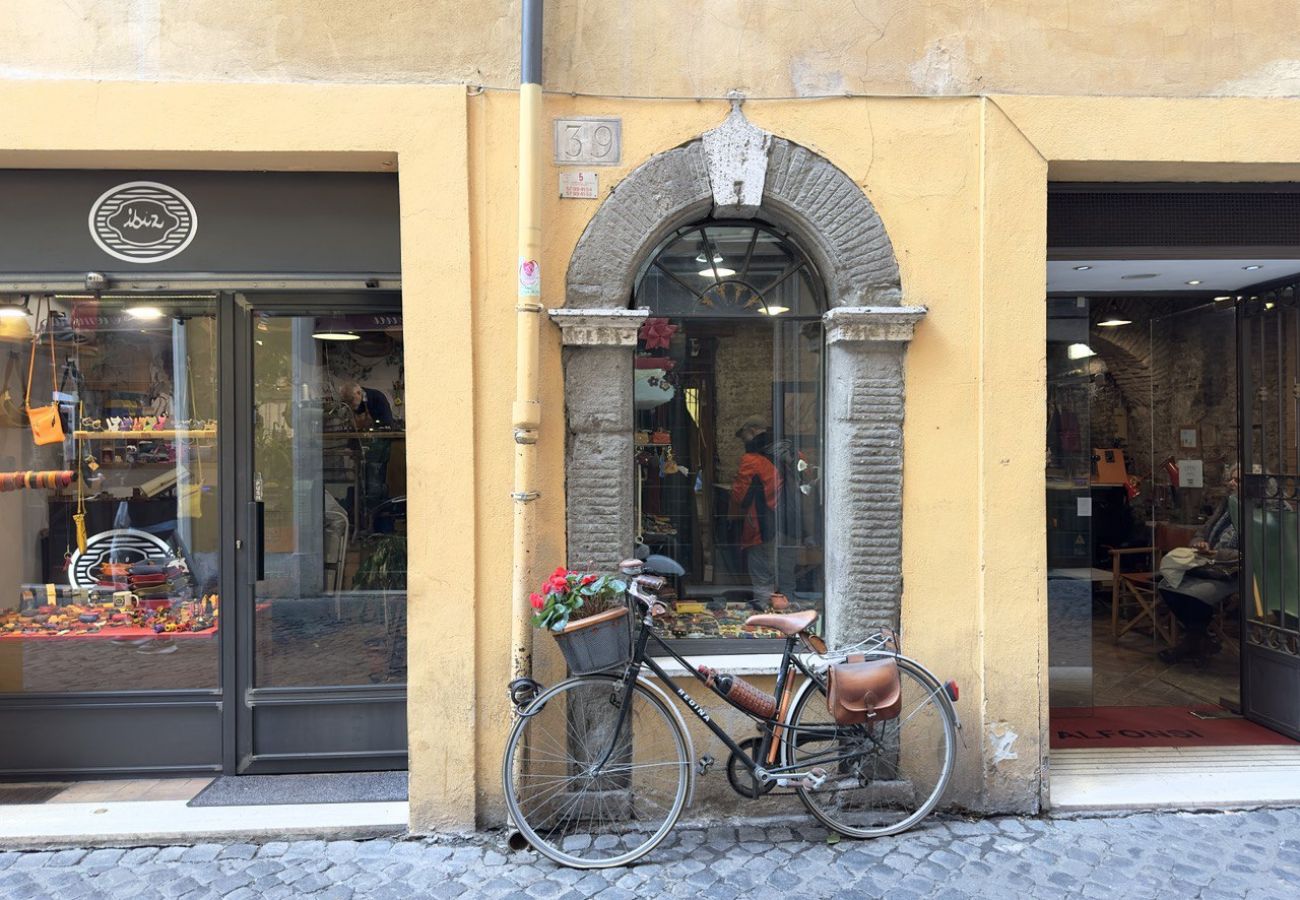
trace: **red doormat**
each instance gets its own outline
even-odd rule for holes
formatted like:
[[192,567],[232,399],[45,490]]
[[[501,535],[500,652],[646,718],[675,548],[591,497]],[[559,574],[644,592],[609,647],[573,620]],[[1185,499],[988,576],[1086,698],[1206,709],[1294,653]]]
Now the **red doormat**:
[[1275,745],[1296,744],[1291,739],[1239,717],[1201,719],[1192,715],[1193,711],[1217,715],[1227,714],[1221,708],[1212,706],[1193,707],[1117,707],[1053,708],[1050,714],[1050,747],[1054,749],[1225,746],[1238,745]]

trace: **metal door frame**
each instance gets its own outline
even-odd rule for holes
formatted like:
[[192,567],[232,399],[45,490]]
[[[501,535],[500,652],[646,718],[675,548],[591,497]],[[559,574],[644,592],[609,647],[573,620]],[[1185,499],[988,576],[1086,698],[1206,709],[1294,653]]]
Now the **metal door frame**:
[[408,759],[405,746],[382,752],[344,753],[321,752],[257,753],[255,744],[256,708],[269,710],[335,706],[340,716],[358,705],[382,704],[400,709],[404,745],[407,685],[316,686],[306,687],[262,688],[254,687],[254,617],[258,529],[253,517],[252,478],[239,478],[239,472],[249,472],[253,463],[253,334],[258,311],[307,316],[322,307],[322,293],[328,293],[330,312],[401,312],[401,295],[390,292],[361,292],[342,284],[333,291],[255,293],[251,291],[227,295],[220,324],[226,389],[222,394],[223,435],[231,435],[220,443],[221,473],[227,487],[222,492],[222,513],[229,525],[223,529],[223,583],[232,602],[223,610],[224,628],[234,627],[223,638],[223,771],[227,774],[273,774],[277,773],[404,769]]
[[[1267,562],[1272,548],[1266,534],[1255,547],[1256,531],[1252,526],[1255,512],[1294,510],[1300,503],[1300,470],[1300,448],[1300,312],[1292,295],[1272,292],[1237,301],[1239,456],[1241,478],[1239,490],[1240,604],[1241,709],[1246,718],[1300,741],[1300,631],[1286,622],[1285,575],[1278,581],[1284,604],[1279,624],[1273,625],[1250,619],[1257,598],[1257,565]],[[1274,372],[1265,372],[1265,353],[1271,340],[1275,357]],[[1285,562],[1285,529],[1279,528],[1277,553]],[[1263,384],[1257,385],[1252,364],[1258,353]],[[1276,420],[1270,430],[1268,404]],[[1269,471],[1270,451],[1276,466],[1277,471]],[[1294,368],[1288,384],[1288,361]],[[1261,431],[1258,443],[1254,437],[1257,425]]]

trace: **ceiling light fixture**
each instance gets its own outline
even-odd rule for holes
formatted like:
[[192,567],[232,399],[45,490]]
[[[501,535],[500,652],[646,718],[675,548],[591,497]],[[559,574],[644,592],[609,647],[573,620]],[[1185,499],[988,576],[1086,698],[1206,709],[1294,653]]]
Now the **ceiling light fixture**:
[[769,305],[759,309],[759,312],[766,315],[774,316],[789,312],[789,307],[778,305]]
[[138,320],[154,320],[161,319],[164,314],[160,308],[153,306],[137,306],[126,309],[126,314],[131,317]]
[[318,331],[313,333],[312,337],[317,340],[328,341],[355,341],[360,340],[360,336],[352,332],[332,331]]
[[1088,358],[1096,355],[1095,351],[1090,348],[1087,344],[1079,343],[1069,344],[1067,351],[1067,355],[1069,359],[1076,360]]
[[1231,301],[1233,298],[1227,295],[1223,295],[1221,296],[1217,296],[1213,298],[1215,302],[1220,302]]
[[21,295],[12,302],[8,302],[0,303],[0,317],[7,318],[25,318],[30,314],[28,308],[28,299],[25,295]]
[[1250,271],[1255,271],[1261,269],[1263,266],[1259,264],[1252,264],[1241,267],[1243,270]]
[[1189,280],[1184,283],[1191,286],[1201,285],[1202,281],[1200,280]]
[[1272,310],[1275,306],[1275,302],[1265,302],[1265,310]]
[[1072,267],[1076,271],[1085,271],[1090,270],[1094,267],[1090,265],[1080,265]]
[[697,273],[704,277],[712,277],[716,274],[717,277],[722,278],[733,276],[736,274],[736,270],[722,266],[715,266],[702,269]]
[[1150,279],[1159,277],[1159,273],[1134,273],[1120,276],[1122,280],[1133,280]]
[[[695,258],[696,263],[707,264],[709,261],[702,249],[701,251]],[[721,263],[724,259],[722,255],[715,251],[712,258],[712,263]]]
[[1117,327],[1132,324],[1132,321],[1116,317],[1112,317],[1103,321],[1098,322],[1098,327]]

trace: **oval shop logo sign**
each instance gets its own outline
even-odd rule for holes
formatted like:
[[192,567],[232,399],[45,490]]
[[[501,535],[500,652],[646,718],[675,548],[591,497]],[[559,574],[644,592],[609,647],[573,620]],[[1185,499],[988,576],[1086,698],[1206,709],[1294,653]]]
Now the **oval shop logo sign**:
[[145,264],[159,262],[176,256],[188,247],[197,232],[197,216],[190,199],[175,189],[157,182],[137,181],[117,185],[100,196],[92,206],[89,216],[89,229],[96,244],[113,258],[129,262]]

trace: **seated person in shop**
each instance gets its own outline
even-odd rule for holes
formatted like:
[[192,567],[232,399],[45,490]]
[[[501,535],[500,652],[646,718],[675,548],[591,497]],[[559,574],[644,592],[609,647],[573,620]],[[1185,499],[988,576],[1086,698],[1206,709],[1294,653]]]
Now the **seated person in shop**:
[[[344,382],[340,389],[340,397],[354,414],[358,431],[365,431],[373,428],[390,429],[394,427],[395,421],[391,405],[384,393],[376,389],[363,387],[354,381]],[[392,440],[377,438],[361,441],[364,453],[363,496],[365,508],[371,515],[388,498],[387,471],[392,449]]]
[[790,593],[794,590],[795,554],[788,549],[778,555],[778,538],[780,530],[783,476],[778,465],[778,456],[767,423],[756,417],[747,420],[735,434],[745,447],[731,491],[731,514],[742,519],[741,542],[747,568],[753,587],[753,605],[759,609],[767,609],[774,592]]
[[1230,508],[1238,489],[1240,470],[1234,464],[1227,471],[1228,495],[1219,503],[1214,512],[1195,534],[1190,547],[1200,555],[1190,562],[1185,550],[1171,551],[1160,563],[1161,582],[1159,589],[1162,598],[1184,630],[1184,639],[1175,647],[1160,651],[1159,658],[1167,664],[1189,659],[1199,666],[1205,665],[1208,656],[1214,649],[1208,635],[1208,627],[1216,611],[1238,588],[1237,579],[1227,570],[1209,564],[1215,561],[1233,563],[1237,560],[1238,534]]

